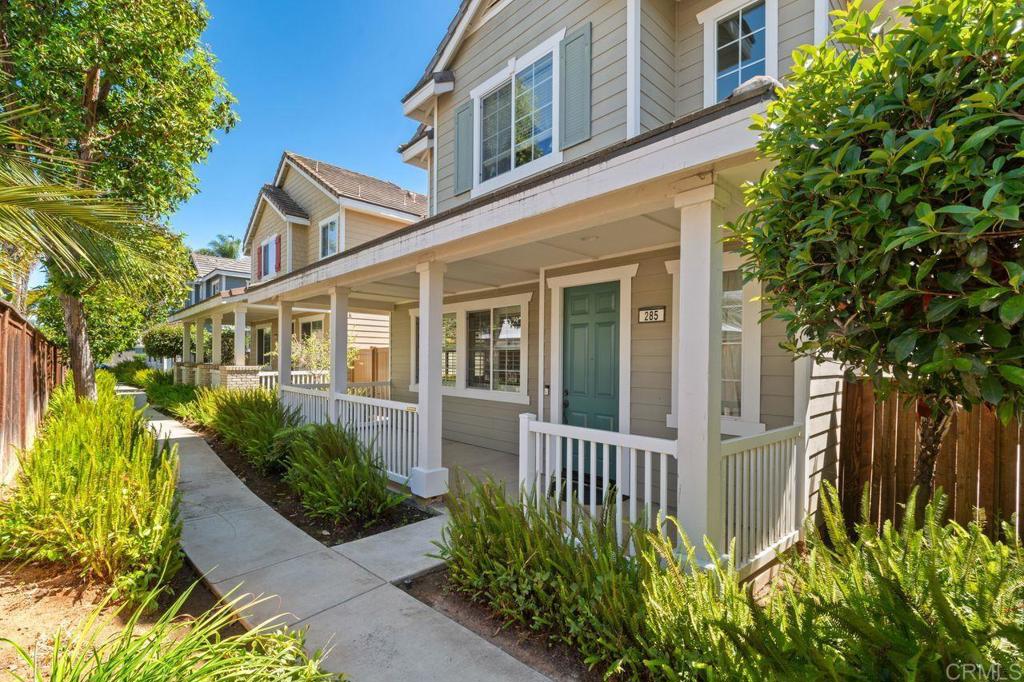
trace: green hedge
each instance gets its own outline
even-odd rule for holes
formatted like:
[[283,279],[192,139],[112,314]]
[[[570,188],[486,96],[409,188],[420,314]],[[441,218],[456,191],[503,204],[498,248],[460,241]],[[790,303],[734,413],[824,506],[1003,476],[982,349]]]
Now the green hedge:
[[98,401],[76,401],[70,380],[55,391],[41,432],[30,451],[20,456],[20,476],[10,495],[0,502],[0,559],[61,562],[78,568],[83,576],[111,583],[114,595],[133,602],[154,586],[172,578],[180,566],[180,526],[175,488],[178,464],[176,449],[156,439],[141,411],[135,410],[130,400],[114,395],[114,378],[106,372],[97,373]]
[[1024,659],[1024,564],[1019,543],[992,543],[977,525],[942,524],[942,498],[926,507],[924,528],[915,528],[911,512],[902,528],[885,527],[881,533],[862,523],[855,538],[847,534],[834,490],[826,487],[822,496],[827,532],[810,531],[807,554],[790,554],[773,591],[759,603],[726,562],[705,570],[696,564],[692,547],[681,558],[662,535],[641,529],[630,530],[636,559],[623,557],[608,519],[568,522],[551,501],[507,501],[500,485],[485,481],[449,501],[450,522],[440,544],[440,556],[448,561],[451,587],[493,608],[501,617],[542,632],[577,649],[588,663],[610,677],[666,679],[945,679],[946,666],[964,664],[1001,665],[1003,670]]

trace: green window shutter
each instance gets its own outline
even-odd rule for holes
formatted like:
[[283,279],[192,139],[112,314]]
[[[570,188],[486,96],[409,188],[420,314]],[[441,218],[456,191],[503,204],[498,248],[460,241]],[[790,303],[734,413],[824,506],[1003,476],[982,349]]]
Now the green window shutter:
[[473,141],[474,137],[473,124],[473,101],[469,100],[462,105],[455,111],[455,169],[454,190],[455,194],[460,194],[470,190],[473,185]]
[[591,72],[592,68],[591,51],[591,25],[589,22],[570,33],[560,42],[560,148],[564,149],[588,140],[591,136]]

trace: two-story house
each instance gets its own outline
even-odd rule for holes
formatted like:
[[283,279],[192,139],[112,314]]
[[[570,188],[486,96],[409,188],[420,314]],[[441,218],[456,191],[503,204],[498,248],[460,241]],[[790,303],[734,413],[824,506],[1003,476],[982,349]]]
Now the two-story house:
[[[403,112],[421,125],[398,152],[428,174],[428,217],[330,251],[335,189],[323,188],[324,210],[299,212],[284,196],[300,196],[288,183],[315,177],[309,161],[286,156],[275,185],[265,190],[246,241],[262,274],[247,291],[250,302],[276,307],[278,326],[288,326],[311,304],[330,307],[335,364],[326,391],[281,383],[281,396],[311,420],[341,419],[374,444],[393,478],[425,498],[445,493],[454,465],[497,474],[528,491],[557,496],[571,513],[570,499],[593,512],[614,502],[619,523],[675,514],[691,538],[710,537],[720,548],[736,538],[738,561],[751,571],[796,538],[819,481],[834,464],[840,377],[780,349],[785,327],[778,319],[761,320],[760,284],[741,280],[739,258],[720,226],[743,211],[741,186],[765,170],[749,120],[763,111],[790,68],[793,48],[825,38],[829,0],[464,0],[421,76],[402,100]],[[341,364],[349,309],[390,314],[391,400],[366,399],[349,393]]]
[[[276,386],[278,359],[283,352],[281,329],[288,328],[291,333],[283,335],[283,345],[290,352],[291,340],[329,334],[330,309],[325,300],[310,299],[294,309],[294,316],[288,325],[280,326],[276,306],[250,300],[246,285],[273,282],[368,241],[387,235],[422,218],[426,211],[426,197],[378,179],[290,152],[284,152],[271,182],[262,186],[257,195],[243,239],[244,282],[226,280],[220,285],[211,285],[212,272],[199,275],[190,304],[171,319],[183,322],[185,331],[194,325],[200,336],[209,330],[217,340],[224,325],[247,328],[248,335],[235,334],[235,358],[247,358],[231,367],[222,367],[219,343],[214,343],[212,358],[198,358],[186,380],[202,385],[219,384],[225,373],[240,378],[238,383],[253,383],[252,372],[262,369],[259,380],[264,386]],[[347,346],[359,349],[349,376],[354,383],[370,385],[375,396],[389,393],[382,385],[390,376],[390,322],[388,312],[355,308],[347,312]],[[323,374],[296,370],[290,379],[304,385],[324,383]]]

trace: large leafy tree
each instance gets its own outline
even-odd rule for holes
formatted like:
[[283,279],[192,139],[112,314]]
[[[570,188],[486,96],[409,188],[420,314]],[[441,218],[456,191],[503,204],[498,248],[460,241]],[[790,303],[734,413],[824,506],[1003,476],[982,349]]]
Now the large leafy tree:
[[[0,11],[0,61],[11,95],[31,107],[18,118],[17,125],[39,141],[34,150],[71,153],[80,163],[79,184],[90,183],[136,205],[152,220],[166,215],[197,190],[193,165],[207,156],[215,141],[214,132],[234,125],[233,101],[214,67],[214,57],[199,40],[209,18],[202,0],[1,0]],[[78,396],[96,395],[84,300],[102,273],[94,270],[67,276],[50,270],[51,283],[60,294]],[[138,235],[155,247],[162,241],[169,255],[158,267],[136,260],[136,245],[130,238],[120,244],[110,259],[130,271],[131,279],[160,291],[181,291],[188,274],[187,259],[178,258],[180,238],[165,233]]]
[[[95,358],[101,362],[106,361],[113,354],[129,350],[135,346],[147,321],[147,312],[136,296],[125,292],[116,281],[100,282],[81,298],[89,331],[90,347]],[[34,290],[35,295],[31,310],[39,327],[49,339],[66,351],[68,347],[68,337],[64,322],[63,306],[59,292],[55,291],[51,283],[41,290]]]
[[758,150],[774,164],[746,193],[750,211],[733,226],[750,261],[745,274],[762,280],[770,310],[788,321],[789,347],[801,353],[836,359],[870,377],[884,392],[895,387],[917,400],[920,429],[915,481],[929,490],[936,457],[956,406],[988,405],[1006,421],[1024,408],[1024,260],[1020,206],[1024,196],[1024,6],[1017,0],[914,0],[896,10],[898,21],[879,22],[881,5],[867,11],[856,2],[846,11],[835,12],[835,44],[799,50],[791,80],[754,126],[761,134]]

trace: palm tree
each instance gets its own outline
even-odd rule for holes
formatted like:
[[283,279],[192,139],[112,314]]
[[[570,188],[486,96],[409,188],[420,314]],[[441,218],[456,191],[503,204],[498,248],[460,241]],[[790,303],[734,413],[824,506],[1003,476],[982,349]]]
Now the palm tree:
[[225,234],[218,234],[214,239],[210,241],[208,246],[198,249],[196,253],[233,259],[238,259],[241,254],[241,239]]
[[130,282],[146,279],[148,273],[165,271],[161,256],[176,237],[162,227],[147,222],[139,209],[129,203],[109,198],[97,190],[81,186],[87,170],[80,162],[60,155],[39,151],[47,147],[21,134],[12,124],[26,109],[0,108],[0,280],[0,287],[15,292],[15,303],[25,298],[17,293],[27,281],[28,272],[36,262],[42,261],[50,278],[62,291],[69,344],[69,357],[78,397],[96,398],[95,377],[84,312],[79,294],[98,279],[109,278]]

